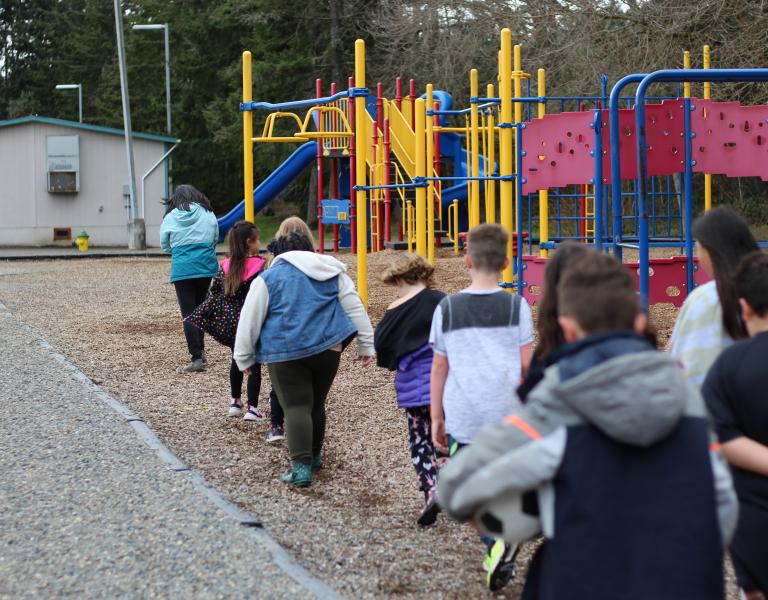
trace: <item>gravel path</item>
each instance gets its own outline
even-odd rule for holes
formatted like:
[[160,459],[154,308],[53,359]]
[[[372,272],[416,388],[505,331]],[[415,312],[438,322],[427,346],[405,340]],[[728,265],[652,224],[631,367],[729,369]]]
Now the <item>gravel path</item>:
[[132,425],[147,429],[140,420],[131,423],[104,403],[106,394],[83,382],[84,377],[49,347],[0,304],[0,337],[3,341],[0,366],[0,518],[0,597],[33,598],[68,596],[98,598],[138,597],[149,598],[283,598],[309,595],[308,587],[326,597],[324,587],[290,564],[298,582],[286,575],[276,562],[287,563],[284,553],[260,531],[242,525],[199,493],[205,481],[167,453],[164,460],[137,436]]
[[[227,418],[229,351],[209,340],[206,347],[210,364],[205,372],[189,376],[179,372],[187,357],[174,290],[168,282],[169,260],[125,258],[88,261],[0,262],[0,301],[37,329],[94,380],[141,417],[175,453],[242,508],[259,517],[268,532],[297,558],[301,565],[340,592],[353,598],[465,598],[490,597],[483,584],[481,547],[472,529],[440,518],[436,526],[423,531],[414,524],[421,501],[408,452],[405,418],[395,406],[391,374],[379,368],[360,369],[347,350],[328,400],[328,433],[323,468],[313,486],[304,492],[284,487],[277,479],[289,463],[285,446],[265,444],[268,425]],[[391,250],[369,256],[370,316],[376,323],[396,294],[373,279],[391,257]],[[443,250],[437,256],[436,285],[451,294],[469,283],[462,258]],[[663,341],[668,337],[677,311],[669,305],[653,307],[653,316]],[[521,576],[496,598],[517,599],[531,550],[527,547],[518,560]],[[354,256],[341,255],[351,274],[355,278]],[[261,407],[267,407],[268,378],[265,372]]]

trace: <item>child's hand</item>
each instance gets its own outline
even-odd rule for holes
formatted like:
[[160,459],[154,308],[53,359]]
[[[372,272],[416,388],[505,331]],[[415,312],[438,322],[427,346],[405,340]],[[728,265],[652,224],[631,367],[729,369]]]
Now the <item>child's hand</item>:
[[249,367],[243,371],[243,373],[244,375],[249,376],[252,374],[252,369]]
[[362,367],[367,367],[373,363],[375,358],[375,356],[361,356],[360,358],[359,356],[360,363]]
[[448,454],[448,441],[445,429],[445,423],[444,419],[438,419],[440,420],[433,419],[431,423],[432,439],[433,443],[437,450],[445,454]]

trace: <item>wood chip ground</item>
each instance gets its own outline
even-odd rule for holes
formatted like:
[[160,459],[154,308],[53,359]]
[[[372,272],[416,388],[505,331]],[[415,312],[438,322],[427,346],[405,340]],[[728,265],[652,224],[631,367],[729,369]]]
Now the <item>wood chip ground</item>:
[[[440,517],[436,526],[420,530],[414,523],[422,500],[409,458],[405,417],[396,409],[391,374],[375,367],[363,369],[353,359],[353,349],[346,352],[328,401],[328,431],[323,468],[312,487],[303,492],[281,485],[279,477],[289,464],[286,446],[266,444],[269,422],[249,423],[227,417],[230,351],[207,338],[208,368],[202,373],[187,376],[179,371],[188,358],[174,289],[168,282],[169,260],[123,258],[98,260],[0,263],[0,300],[75,362],[87,375],[142,417],[178,456],[245,509],[262,518],[268,531],[313,573],[349,597],[460,598],[484,597],[481,544],[473,530]],[[376,324],[396,292],[376,282],[375,276],[392,256],[391,250],[369,256],[370,316]],[[436,285],[450,294],[469,284],[462,258],[444,249],[438,253]],[[677,311],[669,305],[653,306],[652,316],[663,342],[668,338]],[[532,548],[528,544],[518,560],[520,576],[497,597],[517,599]],[[268,412],[268,379],[265,368],[260,405]],[[352,277],[356,277],[354,256],[341,254]],[[231,557],[249,569],[248,555]]]

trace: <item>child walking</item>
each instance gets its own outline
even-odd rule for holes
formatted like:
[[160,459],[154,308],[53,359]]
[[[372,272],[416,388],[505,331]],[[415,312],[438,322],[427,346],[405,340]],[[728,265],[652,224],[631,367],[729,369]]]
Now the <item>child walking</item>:
[[[530,309],[523,297],[503,291],[498,284],[502,271],[509,264],[506,253],[509,236],[502,227],[493,224],[475,226],[469,233],[466,261],[472,283],[468,288],[442,300],[435,311],[431,328],[430,339],[434,352],[431,376],[431,413],[433,442],[438,450],[454,455],[472,442],[483,426],[501,421],[504,417],[519,410],[522,405],[514,393],[531,361],[533,336],[533,323]],[[513,562],[517,546],[483,537],[488,553],[484,563],[487,574],[486,584],[493,592],[504,586],[514,575]]]
[[[253,280],[260,274],[264,267],[266,261],[258,256],[260,245],[260,233],[257,226],[247,221],[238,221],[232,228],[229,235],[229,257],[223,260],[219,272],[212,282],[208,297],[201,305],[186,318],[186,322],[210,334],[217,341],[233,350],[237,328],[242,308]],[[247,407],[241,402],[243,377],[233,357],[230,367],[230,377],[231,398],[228,417],[242,417],[247,421],[262,421],[264,416],[257,406],[261,383],[261,369],[257,366],[251,369],[247,384]]]
[[279,254],[262,277],[258,278],[248,293],[237,332],[234,355],[239,367],[246,373],[259,363],[268,363],[270,379],[277,391],[280,404],[285,412],[286,436],[293,467],[281,477],[283,482],[300,487],[312,485],[312,471],[321,468],[326,423],[325,402],[338,369],[342,350],[357,336],[360,365],[366,366],[374,362],[373,331],[363,304],[346,272],[346,266],[332,257],[314,253],[309,240],[302,234],[295,232],[277,239],[276,248]]
[[[281,222],[273,240],[267,246],[267,251],[270,255],[268,265],[272,263],[286,245],[277,243],[281,238],[285,239],[290,234],[295,232],[301,234],[308,244],[300,250],[314,252],[315,248],[314,236],[308,225],[299,216],[289,216]],[[269,392],[271,428],[266,440],[269,444],[283,440],[285,436],[284,413],[273,384]]]
[[431,289],[434,269],[423,257],[415,254],[398,255],[380,277],[382,283],[398,287],[398,298],[389,305],[373,334],[378,366],[396,371],[394,383],[397,396],[397,407],[404,409],[408,425],[411,459],[417,474],[420,489],[424,495],[424,503],[417,521],[420,526],[432,525],[436,520],[439,509],[436,500],[437,467],[436,454],[431,435],[430,402],[430,376],[433,354],[429,341],[429,334],[433,315],[438,304],[446,295],[442,292]]
[[527,510],[509,510],[513,499],[529,491],[537,491],[541,525],[546,540],[530,565],[522,599],[577,600],[653,599],[723,600],[723,548],[732,534],[736,516],[736,503],[728,471],[710,429],[701,396],[671,357],[656,350],[643,335],[647,319],[640,307],[631,273],[611,257],[591,250],[568,266],[558,287],[559,321],[569,353],[545,371],[544,379],[532,390],[525,408],[500,423],[486,427],[471,446],[440,471],[439,496],[443,510],[459,520],[471,520],[487,531],[507,537]]
[[739,501],[739,522],[730,547],[730,552],[739,585],[747,600],[764,600],[768,595],[768,403],[765,398],[768,387],[768,371],[765,366],[768,353],[768,255],[758,251],[745,256],[733,276],[735,292],[741,306],[742,319],[750,338],[739,342],[723,351],[709,371],[702,387],[702,391],[717,432],[723,453],[730,464]]

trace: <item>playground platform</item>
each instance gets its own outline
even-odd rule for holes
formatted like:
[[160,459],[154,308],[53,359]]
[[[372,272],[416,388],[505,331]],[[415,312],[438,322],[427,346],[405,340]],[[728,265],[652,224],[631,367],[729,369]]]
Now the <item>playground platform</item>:
[[101,389],[34,331],[0,304],[0,336],[4,341],[4,351],[0,356],[0,411],[0,546],[0,597],[221,597],[234,598],[339,597],[334,591],[310,575],[261,529],[258,519],[225,500],[198,474],[174,456],[139,418]]

